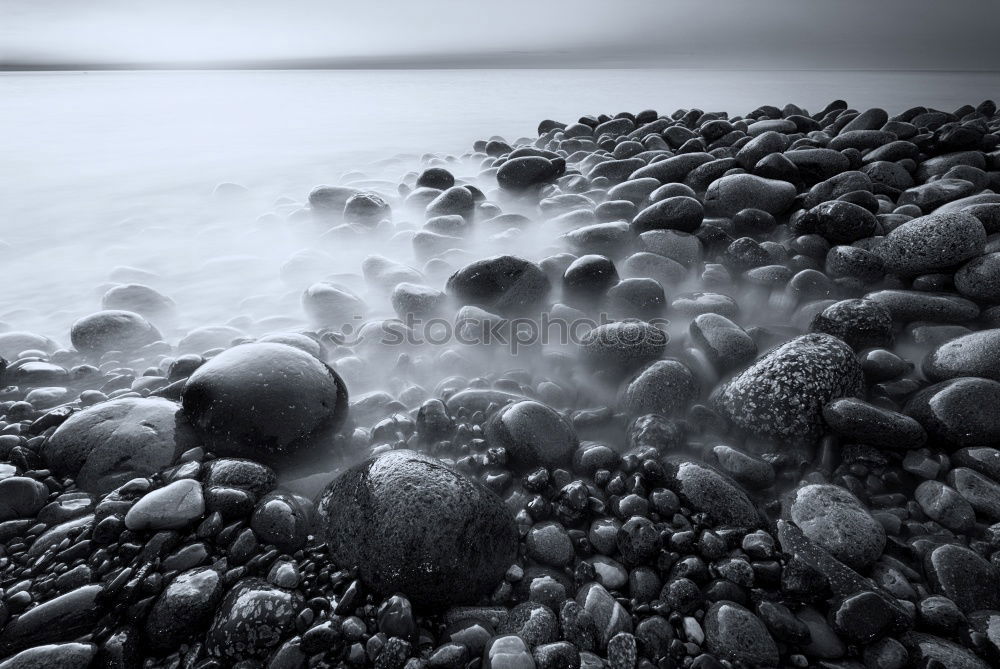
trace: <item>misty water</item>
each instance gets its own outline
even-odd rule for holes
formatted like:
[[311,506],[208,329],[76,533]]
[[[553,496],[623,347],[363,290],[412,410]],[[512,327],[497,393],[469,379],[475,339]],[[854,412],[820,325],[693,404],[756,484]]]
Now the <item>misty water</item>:
[[[369,319],[393,316],[387,295],[370,293],[360,277],[362,260],[374,252],[423,271],[407,237],[370,238],[353,243],[323,237],[325,227],[299,212],[316,184],[352,184],[395,197],[397,184],[412,180],[432,157],[466,182],[477,184],[489,195],[496,185],[477,181],[481,160],[459,161],[476,139],[534,137],[540,119],[574,120],[582,115],[654,108],[662,113],[690,107],[744,114],[761,105],[794,102],[814,112],[838,96],[857,108],[879,105],[893,113],[918,104],[948,109],[980,101],[986,92],[1000,90],[1000,74],[791,71],[762,72],[650,70],[463,70],[459,71],[338,71],[23,73],[0,75],[0,125],[4,130],[4,156],[0,163],[0,242],[4,247],[5,280],[0,283],[0,322],[4,329],[37,331],[66,346],[71,322],[100,308],[102,294],[115,283],[145,282],[177,302],[177,320],[157,324],[171,344],[192,327],[229,323],[251,336],[308,327],[300,296],[310,283],[331,278],[363,294]],[[563,231],[541,225],[529,231],[495,238],[492,231],[449,260],[456,266],[504,250],[536,260],[561,250],[557,238]],[[250,193],[234,199],[212,196],[217,183],[246,185]],[[397,229],[418,228],[424,222],[418,213],[399,211],[394,216]],[[431,274],[425,282],[440,290],[447,274]]]

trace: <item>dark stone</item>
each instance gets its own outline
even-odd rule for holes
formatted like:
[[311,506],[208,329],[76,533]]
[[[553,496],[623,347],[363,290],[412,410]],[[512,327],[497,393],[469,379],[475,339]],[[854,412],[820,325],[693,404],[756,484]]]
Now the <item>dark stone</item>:
[[925,429],[933,443],[951,448],[995,445],[1000,439],[1000,416],[995,409],[1000,403],[1000,382],[974,377],[964,377],[941,382],[920,390],[910,398],[904,408],[904,413],[918,421]]
[[763,623],[751,611],[731,601],[721,601],[713,604],[705,614],[703,625],[708,649],[718,657],[735,662],[741,662],[751,665],[777,666],[779,658],[778,649]]
[[923,362],[922,369],[926,377],[932,381],[942,381],[958,377],[981,377],[1000,381],[1000,329],[989,329],[954,338],[938,346],[929,353]]
[[893,339],[893,326],[891,314],[884,306],[875,301],[864,299],[850,299],[836,302],[814,316],[810,325],[810,332],[823,332],[841,338],[856,350],[871,347],[892,345]]
[[754,528],[760,524],[760,516],[756,507],[739,485],[728,477],[702,463],[675,458],[668,458],[665,462],[667,486],[677,494],[686,505],[695,510],[705,513],[715,525],[733,526],[744,528]]
[[941,214],[932,214],[909,221],[896,228],[885,237],[877,249],[888,271],[905,276],[913,276],[949,268],[981,254],[986,242],[986,233],[981,222],[969,213],[956,212]]
[[197,568],[179,574],[156,599],[145,622],[145,642],[150,650],[156,653],[165,653],[175,650],[192,638],[202,633],[222,598],[225,589],[220,573],[210,568]]
[[502,315],[516,314],[538,308],[548,295],[551,286],[547,277],[536,264],[523,259],[508,255],[489,258],[474,262],[453,274],[447,281],[446,292],[460,301],[462,305],[471,304]]
[[130,311],[108,310],[94,313],[78,320],[72,326],[70,335],[73,346],[83,354],[99,354],[113,350],[129,352],[134,351],[161,338],[159,331],[139,314]]
[[828,426],[836,433],[853,441],[877,447],[910,450],[920,448],[926,442],[927,436],[922,426],[911,417],[873,405],[856,398],[839,398],[823,407],[823,417]]
[[787,504],[787,514],[808,539],[821,546],[837,559],[856,569],[865,569],[881,555],[886,543],[886,534],[883,527],[851,492],[839,486],[826,484],[812,484],[801,488],[791,494]]
[[259,578],[246,578],[239,581],[227,592],[219,605],[213,621],[206,635],[206,649],[210,655],[232,662],[266,658],[294,629],[295,617],[304,604],[303,596],[297,592],[278,588]]

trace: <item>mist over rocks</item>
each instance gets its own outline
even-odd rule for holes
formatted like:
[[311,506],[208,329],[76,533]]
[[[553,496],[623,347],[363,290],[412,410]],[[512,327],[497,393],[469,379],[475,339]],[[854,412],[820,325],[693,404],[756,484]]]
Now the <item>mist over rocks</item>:
[[[4,312],[0,339],[0,662],[84,666],[448,668],[473,666],[561,667],[870,666],[992,666],[1000,657],[991,592],[1000,555],[1000,387],[992,343],[996,331],[1000,118],[992,102],[953,109],[854,109],[839,99],[822,109],[766,105],[742,115],[699,109],[623,112],[543,122],[534,138],[484,137],[462,154],[395,155],[276,199],[266,187],[221,186],[197,220],[191,272],[180,257],[154,263],[126,240],[108,250],[122,265],[85,290],[91,300],[42,318],[29,300]],[[157,220],[128,224],[162,242]],[[263,240],[275,248],[251,254],[240,241]],[[214,257],[199,253],[222,239],[230,243]]]

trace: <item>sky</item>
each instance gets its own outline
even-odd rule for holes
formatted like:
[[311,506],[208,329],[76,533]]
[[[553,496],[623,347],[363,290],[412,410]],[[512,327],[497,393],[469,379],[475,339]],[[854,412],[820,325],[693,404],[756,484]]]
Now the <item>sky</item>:
[[575,66],[728,67],[1000,70],[1000,0],[367,0],[243,0],[239,2],[214,0],[0,0],[0,66],[10,70],[21,67],[162,66],[388,66],[438,67],[493,66],[569,67]]

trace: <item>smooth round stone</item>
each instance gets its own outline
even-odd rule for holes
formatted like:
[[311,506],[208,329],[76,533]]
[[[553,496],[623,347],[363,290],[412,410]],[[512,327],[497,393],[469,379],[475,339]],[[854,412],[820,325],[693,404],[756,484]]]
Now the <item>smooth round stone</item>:
[[548,295],[551,286],[545,273],[534,263],[514,256],[505,255],[492,257],[474,262],[454,273],[447,281],[446,292],[464,305],[473,305],[501,315],[516,314],[538,308]]
[[391,294],[390,301],[397,316],[405,321],[408,317],[419,318],[429,318],[439,313],[446,304],[446,295],[442,292],[428,286],[405,282],[396,285]]
[[174,464],[181,453],[199,445],[197,435],[180,413],[180,405],[168,400],[159,398],[122,398],[98,404],[73,414],[57,428],[42,448],[42,454],[48,467],[59,474],[73,477],[80,489],[103,495],[133,478],[150,476]]
[[971,448],[964,448],[954,452],[951,457],[954,464],[970,468],[994,480],[1000,480],[1000,450],[988,447],[975,447]]
[[654,413],[658,413],[668,416],[679,413],[683,413],[699,394],[699,386],[697,380],[687,366],[675,359],[665,359],[651,363],[624,385],[620,393],[619,406],[627,414],[633,416]]
[[711,363],[720,371],[727,371],[751,362],[757,355],[757,344],[744,329],[726,317],[716,313],[706,313],[696,317],[688,328],[691,338],[705,354]]
[[475,202],[472,194],[467,188],[460,186],[454,186],[445,190],[427,205],[425,212],[427,218],[452,215],[462,216],[465,220],[471,220],[475,207]]
[[297,592],[280,589],[259,578],[244,578],[236,583],[226,594],[217,609],[216,614],[206,636],[206,649],[210,655],[232,662],[255,659],[263,660],[294,630],[295,618],[304,603],[302,595]]
[[581,352],[584,359],[594,368],[612,371],[623,374],[661,358],[666,349],[669,337],[663,330],[646,322],[630,320],[601,325],[589,331],[581,340]]
[[774,469],[770,463],[724,444],[720,444],[714,447],[712,451],[716,458],[720,469],[740,484],[753,489],[763,489],[769,487],[774,483],[775,477]]
[[112,287],[102,297],[102,310],[123,310],[137,313],[145,317],[154,319],[158,317],[169,316],[176,308],[175,301],[150,287],[143,284],[132,283]]
[[734,602],[728,601],[715,602],[706,612],[703,624],[707,647],[715,656],[735,662],[742,662],[752,666],[777,666],[779,658],[777,646],[761,620],[750,611]]
[[55,351],[57,347],[56,343],[46,337],[23,331],[0,332],[0,357],[12,361],[18,358],[21,351],[38,350],[48,353]]
[[941,381],[958,377],[981,377],[1000,381],[1000,329],[989,329],[958,337],[939,345],[927,355],[923,362],[922,369],[926,377],[932,381]]
[[63,643],[41,645],[20,652],[0,663],[0,669],[88,669],[97,653],[97,647],[91,643]]
[[957,544],[944,544],[927,553],[924,558],[924,569],[931,587],[937,592],[949,598],[965,613],[1000,608],[1000,573],[994,565],[970,549]]
[[277,462],[283,457],[308,448],[335,433],[346,419],[348,403],[347,388],[333,369],[308,353],[283,344],[254,343],[240,345],[224,351],[201,366],[189,377],[182,391],[183,412],[216,454],[248,457],[266,462]]
[[933,635],[919,632],[907,632],[901,636],[900,640],[906,648],[913,666],[940,666],[949,669],[988,669],[990,665],[979,658],[971,651],[966,648],[955,643]]
[[986,232],[981,222],[969,213],[953,212],[927,215],[904,223],[890,232],[878,247],[877,251],[885,264],[887,271],[905,276],[914,276],[950,268],[982,253],[986,243]]
[[881,554],[885,546],[886,534],[883,527],[851,492],[836,485],[822,484],[813,484],[802,487],[791,494],[787,503],[787,514],[809,539],[823,548],[836,558],[856,569],[863,570],[873,563]]
[[964,467],[956,467],[947,473],[946,482],[957,491],[959,495],[969,503],[975,511],[993,521],[1000,520],[1000,483],[974,470]]
[[482,669],[536,669],[535,662],[526,642],[518,635],[508,635],[495,637],[489,641],[484,651],[482,661]]
[[178,352],[182,354],[189,353],[202,353],[211,349],[228,347],[236,340],[244,336],[243,332],[231,326],[203,326],[189,331],[178,343]]
[[690,508],[706,514],[715,525],[733,526],[743,528],[754,528],[760,525],[760,516],[756,506],[749,498],[739,484],[727,476],[705,464],[678,458],[668,458],[664,463],[667,479],[666,484]]
[[154,653],[165,653],[175,650],[205,629],[223,596],[225,588],[220,573],[211,568],[204,567],[189,570],[182,573],[169,583],[153,604],[144,626],[145,642]]
[[369,226],[373,225],[384,219],[391,219],[391,207],[381,196],[373,192],[360,192],[350,196],[345,203],[343,212],[344,220],[348,222]]
[[502,189],[516,192],[528,190],[559,177],[565,170],[565,161],[552,161],[540,156],[525,156],[508,160],[501,165],[496,174],[497,183]]
[[640,516],[633,516],[626,521],[619,530],[617,538],[617,547],[626,564],[633,565],[639,565],[650,559],[659,551],[661,544],[659,530],[654,523],[647,518]]
[[701,203],[693,197],[683,196],[675,196],[658,201],[642,210],[635,216],[631,223],[631,227],[637,234],[651,230],[662,229],[676,230],[692,233],[700,227],[704,217],[704,209]]
[[318,212],[335,214],[339,215],[343,213],[346,203],[351,197],[359,192],[356,188],[340,186],[330,186],[322,185],[314,188],[308,195],[308,201],[311,208]]
[[543,564],[555,567],[562,567],[571,562],[574,556],[574,549],[571,539],[562,525],[553,521],[549,521],[535,524],[528,533],[526,540],[526,546],[529,557]]
[[48,488],[41,482],[31,478],[19,476],[14,476],[0,480],[0,522],[22,518],[34,517],[45,504],[49,493]]
[[961,267],[954,275],[954,282],[956,290],[965,297],[979,302],[994,303],[1000,302],[1000,252],[993,252],[974,258]]
[[251,517],[250,526],[261,543],[272,544],[285,553],[292,554],[304,547],[312,524],[311,504],[288,493],[273,492],[264,496],[255,507]]
[[304,291],[301,300],[304,311],[312,323],[319,326],[336,327],[341,327],[349,324],[353,327],[358,327],[366,312],[366,305],[361,299],[348,290],[328,282],[320,282],[312,285]]
[[975,512],[972,506],[954,489],[938,481],[926,480],[919,485],[914,492],[914,498],[925,515],[950,530],[957,533],[965,533],[972,529],[975,523]]
[[944,381],[920,390],[908,400],[903,412],[918,421],[929,435],[931,443],[952,448],[996,445],[1000,438],[1000,382],[976,377],[965,377]]
[[934,323],[967,323],[976,319],[979,315],[980,311],[976,304],[964,298],[949,293],[933,293],[913,290],[887,289],[867,294],[865,298],[879,303],[889,311],[894,321],[905,323],[917,321],[926,321]]
[[337,565],[358,567],[360,579],[372,590],[382,595],[403,592],[415,606],[432,609],[457,604],[471,604],[493,590],[517,556],[518,532],[510,514],[497,495],[433,458],[406,450],[395,450],[378,455],[347,470],[322,493],[319,511],[331,556]]
[[484,426],[484,436],[490,447],[502,447],[506,449],[509,463],[518,469],[527,469],[541,465],[551,469],[568,462],[579,443],[573,427],[561,416],[548,406],[532,400],[505,405],[491,417]]
[[827,425],[836,433],[859,443],[882,448],[892,448],[910,450],[920,448],[926,442],[927,436],[919,422],[903,414],[876,406],[856,398],[839,398],[823,407],[823,417]]
[[76,321],[72,326],[70,335],[73,346],[82,353],[91,354],[99,354],[109,351],[134,351],[161,338],[159,331],[142,316],[135,312],[116,310],[106,310],[97,312]]
[[0,653],[7,655],[30,647],[57,641],[71,641],[91,632],[95,621],[101,617],[104,606],[99,603],[99,595],[104,592],[104,586],[99,584],[88,584],[70,591],[48,600],[22,613],[14,620],[6,625],[0,638]]
[[715,404],[721,412],[742,429],[761,437],[783,439],[815,439],[823,432],[822,409],[833,398],[859,395],[863,387],[863,372],[852,349],[842,340],[827,334],[813,333],[798,337],[772,350],[722,388],[715,398]]
[[709,185],[705,195],[705,212],[712,216],[731,217],[743,209],[752,208],[760,209],[773,215],[782,213],[790,207],[796,195],[796,188],[790,183],[748,174],[732,174],[721,177]]
[[588,254],[575,259],[566,269],[562,278],[563,291],[566,298],[598,299],[603,297],[608,288],[618,283],[619,277],[614,264],[610,259],[604,256],[593,254]]
[[893,326],[891,313],[884,306],[875,301],[864,299],[850,299],[836,302],[814,316],[810,325],[810,331],[827,333],[844,340],[856,350],[869,347],[890,346],[893,341]]
[[416,181],[416,187],[422,187],[435,188],[441,190],[445,190],[455,185],[455,179],[451,172],[446,169],[439,167],[432,167],[423,171],[418,177]]
[[666,304],[666,299],[664,291],[660,283],[652,279],[646,278],[629,278],[621,281],[607,290],[606,294],[608,311],[616,317],[627,318],[653,319],[661,314]]
[[219,486],[230,487],[244,490],[252,494],[255,499],[261,497],[269,492],[274,488],[276,481],[276,475],[274,471],[266,466],[251,460],[231,458],[219,458],[205,463],[202,467],[203,482],[206,487],[213,486]]
[[799,225],[802,232],[810,232],[818,234],[834,245],[841,244],[849,244],[857,240],[873,236],[878,228],[878,221],[873,213],[856,204],[841,200],[835,200],[817,205],[809,210]]
[[125,525],[131,531],[154,531],[185,528],[205,513],[205,503],[201,482],[191,479],[181,479],[146,494],[130,508],[125,517]]
[[699,292],[680,295],[672,301],[670,307],[671,311],[684,316],[695,317],[704,314],[717,314],[729,318],[735,317],[739,309],[737,302],[731,296],[710,292]]

